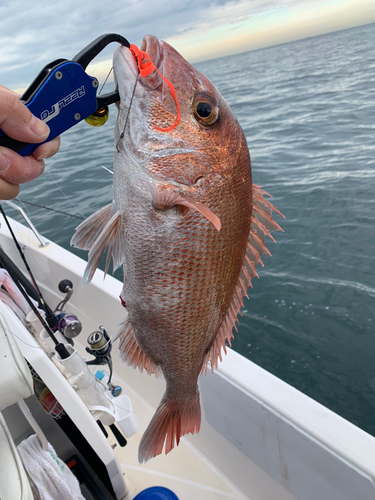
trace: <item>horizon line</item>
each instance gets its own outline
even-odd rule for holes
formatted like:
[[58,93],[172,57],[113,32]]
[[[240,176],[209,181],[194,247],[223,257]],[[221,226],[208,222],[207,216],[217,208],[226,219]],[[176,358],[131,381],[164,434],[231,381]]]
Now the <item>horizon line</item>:
[[368,26],[375,23],[375,19],[367,23],[360,24],[349,27],[337,29],[314,35],[310,35],[302,38],[298,38],[291,40],[286,41],[279,43],[268,45],[247,50],[241,52],[237,52],[223,56],[214,57],[210,59],[206,59],[198,61],[189,64],[193,65],[212,61],[219,59],[229,58],[230,57],[248,53],[249,52],[253,52],[263,50],[268,48],[280,46],[289,44],[318,37],[349,30],[356,29],[363,26]]

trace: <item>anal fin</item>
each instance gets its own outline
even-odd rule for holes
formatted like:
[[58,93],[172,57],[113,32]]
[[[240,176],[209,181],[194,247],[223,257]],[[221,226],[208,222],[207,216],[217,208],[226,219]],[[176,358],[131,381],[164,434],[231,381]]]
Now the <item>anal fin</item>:
[[157,365],[146,355],[138,343],[133,330],[129,317],[127,317],[121,325],[119,332],[115,336],[116,338],[120,337],[119,347],[121,360],[134,368],[139,368],[140,371],[146,370],[146,373],[153,374],[157,377],[161,376],[161,371]]

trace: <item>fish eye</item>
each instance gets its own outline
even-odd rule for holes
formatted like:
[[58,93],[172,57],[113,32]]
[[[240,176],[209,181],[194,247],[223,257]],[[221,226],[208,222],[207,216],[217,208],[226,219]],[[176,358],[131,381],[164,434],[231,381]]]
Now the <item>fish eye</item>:
[[212,112],[212,108],[210,104],[205,102],[199,102],[196,107],[196,114],[200,116],[199,117],[203,119],[208,118],[211,116]]
[[193,113],[196,120],[203,125],[208,126],[212,125],[216,122],[219,117],[219,109],[213,99],[207,95],[196,95],[193,104]]

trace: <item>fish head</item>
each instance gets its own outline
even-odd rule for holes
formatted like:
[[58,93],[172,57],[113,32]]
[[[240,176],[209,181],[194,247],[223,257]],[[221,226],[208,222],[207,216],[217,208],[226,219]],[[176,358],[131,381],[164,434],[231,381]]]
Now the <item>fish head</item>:
[[[119,152],[124,152],[136,159],[151,176],[158,181],[181,185],[191,188],[206,181],[220,182],[231,173],[239,156],[243,154],[250,167],[250,160],[245,138],[238,122],[228,105],[213,84],[186,60],[169,44],[150,35],[145,35],[140,50],[146,52],[158,71],[154,70],[147,76],[141,76],[136,59],[131,51],[126,47],[119,47],[114,54],[114,70],[116,86],[120,95],[119,111],[115,133],[115,143]],[[179,121],[177,102],[181,113]],[[168,82],[173,85],[175,96]]]

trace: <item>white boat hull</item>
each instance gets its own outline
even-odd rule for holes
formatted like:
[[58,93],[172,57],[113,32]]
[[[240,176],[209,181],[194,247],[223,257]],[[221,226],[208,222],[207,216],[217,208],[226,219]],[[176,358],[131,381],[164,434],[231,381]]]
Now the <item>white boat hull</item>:
[[[108,465],[112,453],[116,458],[113,479],[119,473],[125,473],[130,500],[140,491],[149,486],[162,485],[171,488],[181,500],[221,498],[260,500],[375,500],[375,439],[339,416],[230,349],[216,372],[200,378],[200,388],[203,405],[202,429],[199,435],[185,437],[178,448],[166,456],[160,456],[141,466],[137,462],[137,449],[140,438],[157,406],[164,391],[164,382],[132,369],[121,363],[116,352],[115,342],[113,352],[115,380],[130,398],[138,421],[138,432],[130,438],[126,447],[112,449],[114,438],[107,440],[101,435],[102,445],[108,452]],[[86,337],[101,324],[113,334],[127,313],[118,299],[123,284],[109,275],[103,282],[103,273],[98,270],[91,284],[82,288],[81,281],[86,262],[51,242],[43,248],[31,231],[12,220],[11,222],[21,246],[27,246],[25,254],[47,302],[53,306],[62,299],[57,287],[61,280],[67,278],[73,282],[75,292],[68,308],[82,320],[84,330],[75,340],[75,347],[83,356]],[[20,268],[24,268],[5,224],[1,220],[0,243],[5,251]],[[20,340],[20,350],[28,351]],[[118,499],[122,495],[118,486]]]

